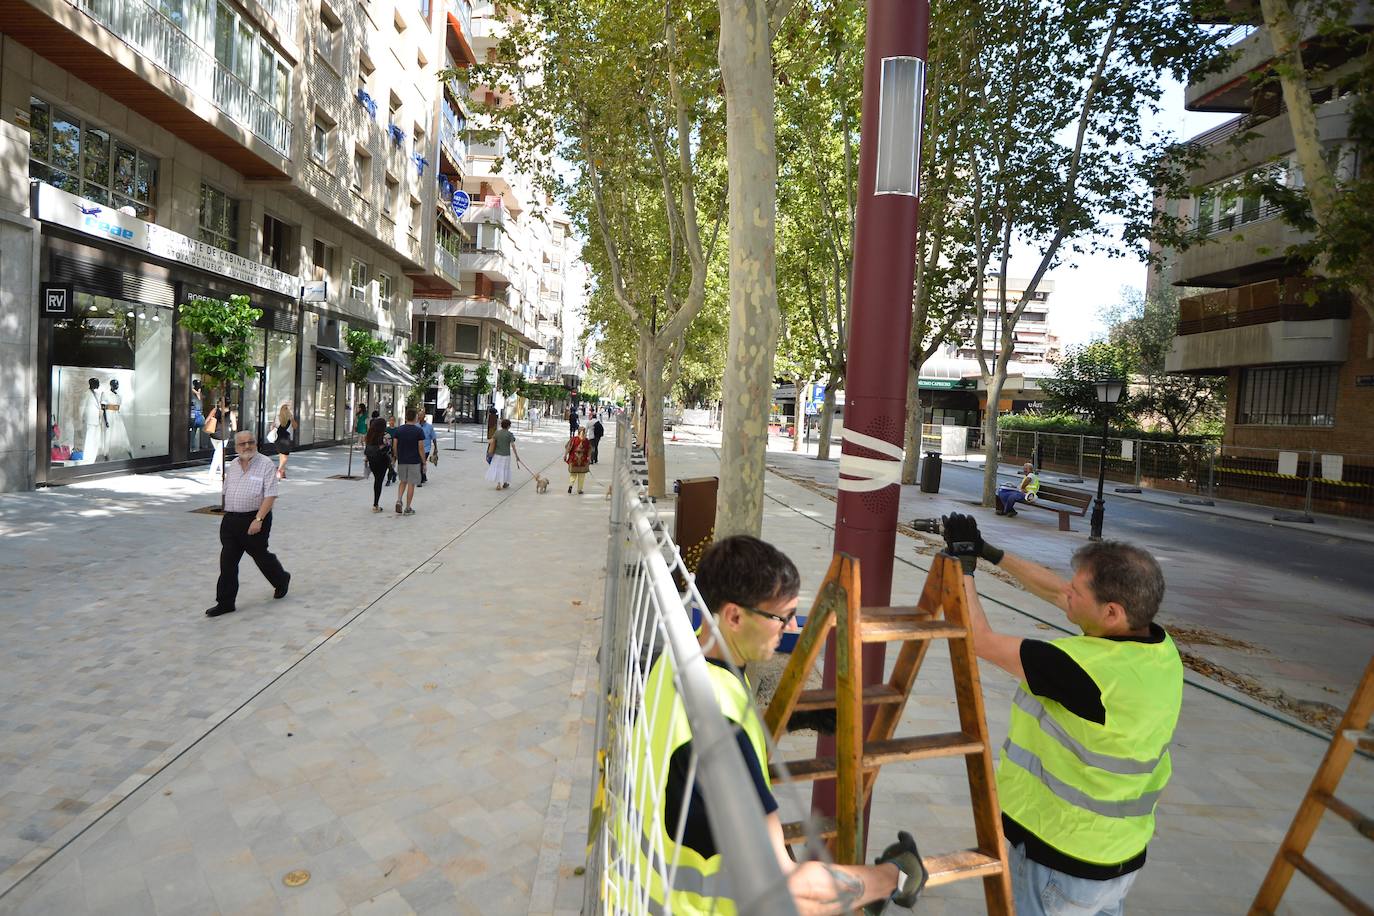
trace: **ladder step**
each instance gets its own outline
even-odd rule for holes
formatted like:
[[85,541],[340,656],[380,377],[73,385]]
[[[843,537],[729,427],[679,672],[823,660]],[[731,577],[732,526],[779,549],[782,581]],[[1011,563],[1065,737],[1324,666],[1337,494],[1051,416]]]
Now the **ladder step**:
[[1005,868],[1004,864],[1000,859],[986,855],[975,849],[968,849],[941,855],[921,857],[929,875],[926,887],[937,886],[967,879],[980,878],[1001,874]]
[[[797,712],[821,710],[834,710],[836,701],[836,691],[832,689],[813,689],[802,691],[794,708]],[[864,705],[900,704],[906,696],[888,684],[864,685],[862,698]]]
[[[807,822],[803,821],[790,822],[783,825],[784,839],[787,845],[797,845],[805,842],[807,837],[806,830]],[[832,817],[816,817],[815,824],[818,838],[822,840],[833,838],[838,832],[836,819]]]
[[[896,762],[978,754],[984,750],[983,742],[962,732],[952,732],[899,738],[866,743],[861,765],[865,772]],[[790,781],[782,772],[778,765],[769,767],[773,779],[786,781],[799,782],[836,777],[837,765],[835,756],[786,761]]]
[[952,624],[944,619],[923,619],[863,620],[861,626],[861,640],[865,643],[965,638],[969,635],[966,629]]
[[1304,874],[1330,896],[1343,906],[1348,912],[1365,916],[1374,912],[1374,908],[1368,906],[1343,885],[1313,863],[1303,855],[1293,850],[1284,852],[1284,858],[1295,868]]
[[1333,813],[1341,817],[1352,825],[1357,832],[1369,839],[1374,840],[1374,818],[1369,817],[1329,793],[1319,791],[1312,794],[1315,799]]

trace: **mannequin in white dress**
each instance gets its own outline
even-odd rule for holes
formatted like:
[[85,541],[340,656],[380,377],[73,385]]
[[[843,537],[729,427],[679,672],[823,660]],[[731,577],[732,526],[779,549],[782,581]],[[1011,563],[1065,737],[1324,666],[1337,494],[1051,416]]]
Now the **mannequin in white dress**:
[[103,457],[105,450],[105,429],[106,421],[99,390],[100,384],[97,378],[92,377],[88,381],[89,391],[83,402],[82,417],[85,430],[82,445],[82,457],[80,463],[84,465],[95,463],[99,455]]
[[102,396],[101,401],[105,411],[106,426],[105,460],[124,460],[133,458],[126,426],[121,412],[122,404],[122,397],[119,393],[119,381],[112,379],[109,384],[109,391]]

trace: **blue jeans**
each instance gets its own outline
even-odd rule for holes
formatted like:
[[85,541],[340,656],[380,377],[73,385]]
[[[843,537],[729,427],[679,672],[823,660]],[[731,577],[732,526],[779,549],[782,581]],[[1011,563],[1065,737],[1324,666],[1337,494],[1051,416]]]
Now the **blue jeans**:
[[1135,871],[1110,880],[1083,879],[1062,873],[1027,858],[1022,845],[1009,845],[1015,910],[1018,916],[1121,916],[1124,912],[1124,900],[1140,871]]
[[995,494],[999,509],[1003,512],[1011,511],[1015,504],[1019,502],[1025,501],[1025,495],[1019,488],[1003,485],[998,488]]

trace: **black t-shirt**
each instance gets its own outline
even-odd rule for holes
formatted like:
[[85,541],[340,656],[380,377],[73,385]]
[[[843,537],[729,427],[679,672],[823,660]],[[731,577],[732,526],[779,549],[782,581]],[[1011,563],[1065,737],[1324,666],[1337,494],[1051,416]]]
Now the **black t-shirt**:
[[392,434],[396,444],[398,464],[421,464],[421,445],[425,440],[424,432],[419,426],[409,423],[396,428]]
[[[1020,658],[1030,693],[1056,701],[1072,714],[1098,724],[1106,724],[1106,714],[1099,687],[1087,672],[1060,648],[1049,642],[1027,639],[1021,643]],[[1145,864],[1146,850],[1124,862],[1106,865],[1083,861],[1068,855],[1049,845],[1004,813],[1002,827],[1009,843],[1023,845],[1028,858],[1050,868],[1077,877],[1096,880],[1108,880],[1137,870]],[[1164,641],[1165,631],[1157,625],[1151,624],[1148,637],[1104,637],[1116,641],[1156,644]]]
[[[681,843],[707,859],[718,851],[711,831],[704,798],[700,790],[700,771],[692,789]],[[674,751],[670,760],[664,796],[664,823],[670,836],[674,833],[681,814],[681,802],[684,795],[691,756],[692,742],[689,741]],[[766,814],[772,814],[779,806],[769,787],[749,736],[742,727],[732,723],[744,759]],[[728,668],[723,662],[708,658],[709,663]]]

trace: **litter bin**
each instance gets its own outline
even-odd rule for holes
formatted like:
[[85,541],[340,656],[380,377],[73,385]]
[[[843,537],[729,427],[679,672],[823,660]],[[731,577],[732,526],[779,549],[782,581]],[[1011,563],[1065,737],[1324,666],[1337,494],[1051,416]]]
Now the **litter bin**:
[[920,491],[927,493],[939,493],[942,467],[942,460],[940,452],[926,452],[922,464],[920,482]]

